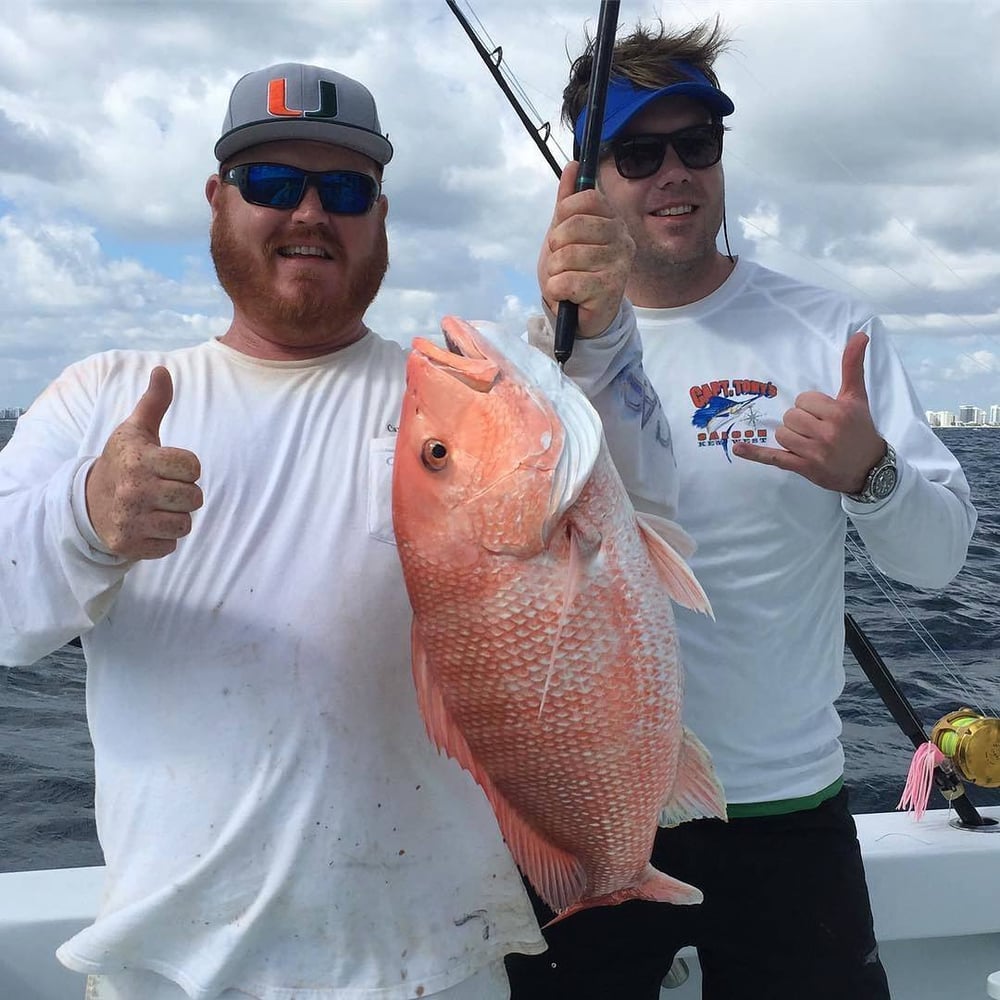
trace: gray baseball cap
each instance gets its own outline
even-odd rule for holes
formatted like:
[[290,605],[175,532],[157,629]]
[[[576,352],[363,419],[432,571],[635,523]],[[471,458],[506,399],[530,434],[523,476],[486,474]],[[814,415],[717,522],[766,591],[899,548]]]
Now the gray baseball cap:
[[244,75],[233,88],[220,138],[215,146],[215,155],[220,164],[241,150],[259,143],[281,140],[312,140],[353,149],[384,165],[392,158],[393,150],[387,135],[382,134],[373,96],[361,83],[331,70],[297,63],[282,63]]

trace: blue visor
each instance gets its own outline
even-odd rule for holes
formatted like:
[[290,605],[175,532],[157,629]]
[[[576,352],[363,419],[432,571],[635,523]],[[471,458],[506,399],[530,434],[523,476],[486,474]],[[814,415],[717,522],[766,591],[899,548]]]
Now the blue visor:
[[[615,137],[635,114],[652,101],[662,96],[685,96],[703,103],[715,119],[734,113],[734,105],[730,98],[710,83],[706,76],[691,64],[677,60],[672,64],[689,79],[654,90],[638,87],[627,79],[612,76],[608,85],[601,141],[606,142]],[[577,145],[582,146],[586,125],[587,110],[586,105],[577,118],[574,133]]]

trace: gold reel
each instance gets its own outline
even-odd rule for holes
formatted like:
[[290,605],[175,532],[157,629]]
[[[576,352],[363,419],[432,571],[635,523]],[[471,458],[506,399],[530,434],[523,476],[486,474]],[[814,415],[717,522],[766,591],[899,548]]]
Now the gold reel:
[[1000,719],[986,717],[968,708],[963,708],[947,715],[937,722],[932,731],[930,739],[945,755],[951,759],[962,776],[975,785],[991,788],[1000,787]]

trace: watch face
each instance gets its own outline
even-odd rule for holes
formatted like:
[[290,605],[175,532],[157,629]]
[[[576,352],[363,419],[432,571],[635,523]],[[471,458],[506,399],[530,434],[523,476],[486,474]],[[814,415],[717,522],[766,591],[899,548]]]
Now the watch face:
[[896,485],[897,477],[897,471],[895,467],[890,465],[879,470],[875,475],[872,480],[870,491],[875,498],[880,500],[885,498],[891,494]]

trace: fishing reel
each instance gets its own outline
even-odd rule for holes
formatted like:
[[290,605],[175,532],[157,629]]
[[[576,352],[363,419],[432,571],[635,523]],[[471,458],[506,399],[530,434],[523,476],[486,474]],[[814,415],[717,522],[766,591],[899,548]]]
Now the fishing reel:
[[969,708],[962,708],[945,716],[936,723],[931,732],[930,740],[953,765],[956,772],[963,778],[975,785],[988,788],[1000,788],[1000,719],[987,717]]

